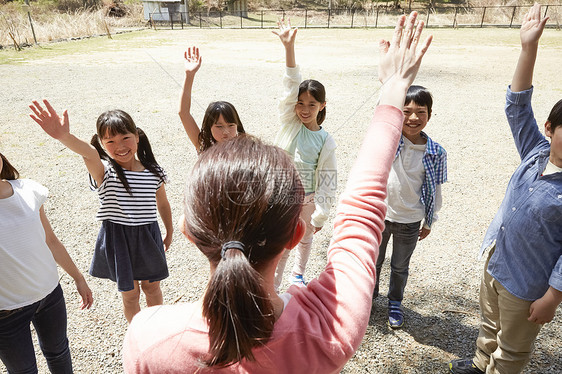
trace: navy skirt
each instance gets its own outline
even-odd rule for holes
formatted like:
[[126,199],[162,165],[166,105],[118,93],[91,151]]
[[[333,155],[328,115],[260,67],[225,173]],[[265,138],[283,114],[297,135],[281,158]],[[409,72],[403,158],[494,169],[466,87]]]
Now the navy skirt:
[[94,254],[91,264],[89,273],[95,277],[109,279],[117,283],[119,292],[134,290],[134,280],[160,281],[168,277],[168,271],[161,233],[157,222],[136,226],[127,226],[103,220],[97,239]]

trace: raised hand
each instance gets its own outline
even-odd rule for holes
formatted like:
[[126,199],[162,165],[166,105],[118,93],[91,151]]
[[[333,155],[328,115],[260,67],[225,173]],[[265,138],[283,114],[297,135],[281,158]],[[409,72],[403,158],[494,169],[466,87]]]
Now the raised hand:
[[46,110],[41,105],[38,101],[32,101],[33,105],[28,106],[35,113],[30,115],[33,120],[40,125],[45,132],[53,138],[58,140],[69,134],[69,119],[66,109],[63,113],[63,118],[61,118],[47,100],[43,100]]
[[188,73],[195,74],[199,69],[201,65],[202,61],[202,57],[199,52],[199,48],[192,46],[185,51],[184,56],[185,60],[184,63],[186,75]]
[[406,21],[406,16],[399,17],[394,33],[392,41],[380,40],[379,45],[381,56],[379,67],[379,80],[384,84],[391,79],[400,80],[409,86],[413,81],[419,69],[422,59],[432,40],[431,34],[424,42],[420,51],[416,51],[422,31],[424,27],[424,22],[420,21],[416,27],[417,12],[412,12]]
[[541,19],[541,6],[536,2],[523,19],[520,31],[521,45],[521,51],[512,80],[511,87],[511,92],[520,92],[528,89],[532,87],[533,75],[539,43],[538,42],[541,36],[548,18]]
[[539,3],[535,3],[528,12],[523,19],[520,31],[521,44],[524,47],[529,44],[536,44],[540,38],[544,29],[545,25],[548,20],[548,17],[541,19],[541,7]]
[[294,45],[296,35],[298,28],[292,28],[290,22],[290,18],[287,22],[283,19],[278,21],[279,30],[273,30],[272,32],[279,37],[284,46]]
[[420,50],[416,50],[418,45],[424,25],[423,20],[416,25],[417,12],[412,12],[409,17],[406,23],[406,16],[400,16],[396,25],[392,41],[381,40],[379,44],[381,56],[379,64],[379,79],[383,84],[379,104],[384,105],[391,105],[401,109],[403,107],[406,93],[407,90],[414,80],[421,64],[422,59],[432,40],[431,34],[423,43]]
[[74,152],[82,156],[86,166],[90,174],[99,185],[101,184],[105,171],[99,155],[97,151],[93,146],[70,133],[68,112],[64,110],[62,119],[57,113],[47,100],[42,100],[46,108],[45,110],[38,101],[32,101],[33,105],[28,106],[34,112],[30,116],[35,122],[39,124],[48,135],[59,141],[68,148]]

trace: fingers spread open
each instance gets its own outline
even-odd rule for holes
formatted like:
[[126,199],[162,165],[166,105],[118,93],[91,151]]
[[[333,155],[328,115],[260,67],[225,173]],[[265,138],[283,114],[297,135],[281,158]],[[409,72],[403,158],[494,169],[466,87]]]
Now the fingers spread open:
[[397,24],[395,28],[393,38],[391,44],[392,45],[398,47],[400,47],[400,42],[402,35],[402,31],[405,21],[406,17],[407,16],[403,15],[398,18]]
[[382,54],[387,53],[390,46],[390,42],[387,41],[382,39],[379,42],[379,49]]
[[409,48],[411,44],[414,27],[417,16],[417,12],[412,12],[408,18],[408,21],[406,25],[406,29],[403,33],[402,35],[402,39],[400,47],[403,48]]
[[49,100],[44,99],[43,101],[47,109],[47,110],[51,116],[55,116],[57,115],[55,110],[50,104],[48,101]]
[[419,58],[423,57],[426,52],[428,49],[432,41],[433,37],[433,35],[429,35],[425,40],[422,46],[422,48],[418,54]]
[[42,109],[40,105],[37,101],[32,101],[33,103],[34,104],[29,106],[30,108],[34,113],[38,118],[41,114],[41,111]]
[[424,27],[424,23],[423,21],[419,21],[417,26],[411,42],[411,48],[413,48],[415,50],[417,46],[422,32]]

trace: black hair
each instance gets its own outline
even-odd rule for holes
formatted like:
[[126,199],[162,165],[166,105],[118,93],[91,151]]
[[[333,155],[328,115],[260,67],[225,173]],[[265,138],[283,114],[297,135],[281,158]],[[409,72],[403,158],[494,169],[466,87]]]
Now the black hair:
[[432,110],[433,99],[431,94],[425,87],[417,85],[411,85],[408,89],[405,100],[405,105],[410,104],[408,103],[413,102],[420,106],[426,106],[428,113],[428,120],[431,116]]
[[13,167],[6,157],[2,154],[0,152],[0,157],[2,160],[3,165],[1,170],[0,173],[0,179],[13,180],[15,180],[19,178],[19,173],[15,167]]
[[100,142],[106,135],[112,136],[118,134],[138,134],[139,138],[137,153],[139,160],[143,166],[155,175],[159,177],[162,182],[165,182],[163,169],[158,164],[153,153],[148,139],[144,131],[136,126],[131,116],[125,112],[117,109],[118,110],[110,110],[103,113],[98,117],[96,124],[97,133],[91,138],[91,143],[96,149],[101,159],[106,160],[111,163],[116,172],[119,179],[122,183],[127,191],[131,194],[131,189],[125,175],[122,167],[106,153]]
[[217,142],[213,137],[211,131],[211,127],[218,121],[221,114],[227,123],[235,123],[237,126],[237,130],[238,134],[244,134],[245,132],[243,125],[235,108],[231,103],[224,101],[218,101],[210,103],[205,113],[199,135],[199,153],[204,151]]
[[548,121],[550,122],[551,126],[551,131],[554,132],[554,130],[558,127],[562,125],[562,99],[561,99],[554,105],[548,117]]
[[[310,79],[302,82],[299,86],[298,98],[303,92],[309,92],[313,96],[315,100],[322,104],[326,102],[326,94],[325,87],[319,82],[315,80]],[[316,121],[319,126],[324,122],[326,115],[326,106],[318,113]]]

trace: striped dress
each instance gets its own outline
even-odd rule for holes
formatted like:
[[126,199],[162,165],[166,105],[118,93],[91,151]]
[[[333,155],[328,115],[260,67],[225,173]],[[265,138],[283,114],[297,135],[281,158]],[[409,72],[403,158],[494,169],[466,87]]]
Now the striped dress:
[[117,283],[119,291],[128,291],[133,289],[135,280],[143,280],[158,281],[167,277],[168,273],[161,233],[157,221],[157,213],[156,192],[167,179],[164,169],[158,168],[162,175],[156,175],[146,169],[142,171],[133,171],[123,170],[131,190],[130,194],[118,177],[116,170],[109,162],[102,160],[105,171],[103,181],[99,187],[90,175],[90,188],[98,193],[100,204],[96,217],[102,224],[97,240],[93,258],[90,269],[90,274],[97,277],[111,279]]

